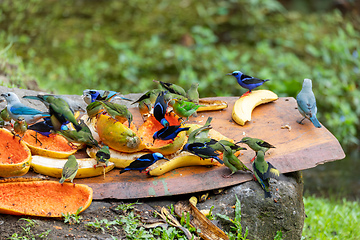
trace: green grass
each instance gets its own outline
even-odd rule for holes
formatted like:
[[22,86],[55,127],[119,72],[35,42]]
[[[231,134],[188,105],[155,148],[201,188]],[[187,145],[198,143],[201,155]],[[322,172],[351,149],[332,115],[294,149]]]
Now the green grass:
[[360,230],[359,226],[360,218],[360,204],[357,202],[353,202],[345,200],[332,200],[310,196],[304,198],[305,210],[307,215],[304,226],[303,235],[303,239],[320,239],[318,240],[327,239],[344,239],[348,240],[355,239],[360,239]]

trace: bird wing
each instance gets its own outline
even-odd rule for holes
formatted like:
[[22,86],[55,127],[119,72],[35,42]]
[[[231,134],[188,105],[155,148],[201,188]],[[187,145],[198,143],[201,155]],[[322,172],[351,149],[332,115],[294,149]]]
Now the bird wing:
[[274,146],[265,141],[258,141],[256,142],[260,147],[269,148],[276,148]]
[[9,111],[15,115],[38,115],[40,114],[46,116],[44,115],[48,115],[51,116],[47,113],[41,112],[41,111],[36,109],[24,106],[12,106]]
[[257,78],[256,78],[246,75],[243,74],[241,77],[241,81],[246,84],[253,84],[260,83],[264,82],[264,80]]

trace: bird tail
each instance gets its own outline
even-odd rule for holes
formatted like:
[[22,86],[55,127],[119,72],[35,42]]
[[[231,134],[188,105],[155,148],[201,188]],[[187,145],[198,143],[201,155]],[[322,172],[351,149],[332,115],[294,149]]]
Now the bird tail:
[[119,174],[121,174],[127,171],[128,170],[122,169],[124,170],[120,170]]
[[79,124],[73,124],[77,132],[78,132],[82,130],[82,126]]
[[218,157],[212,157],[215,159],[220,163],[223,164],[225,163]]
[[310,121],[312,122],[315,127],[320,128],[321,128],[321,125],[315,115],[314,114],[311,118],[310,116]]
[[65,178],[63,176],[59,181],[60,184],[63,184],[65,180]]

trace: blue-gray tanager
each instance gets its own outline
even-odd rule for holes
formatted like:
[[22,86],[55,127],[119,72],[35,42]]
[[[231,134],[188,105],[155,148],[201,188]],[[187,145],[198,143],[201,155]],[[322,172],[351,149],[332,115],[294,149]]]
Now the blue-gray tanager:
[[3,96],[7,102],[7,110],[11,118],[16,121],[20,116],[24,117],[25,120],[29,125],[34,123],[40,119],[43,118],[48,117],[51,115],[47,112],[43,112],[39,110],[29,107],[20,102],[20,100],[16,94],[12,92],[9,92],[1,94],[2,98]]
[[321,128],[321,125],[316,117],[317,109],[316,104],[316,100],[314,94],[312,90],[312,83],[311,79],[304,79],[302,89],[296,98],[299,111],[304,118],[301,120],[297,122],[301,124],[305,118],[307,118],[312,122],[315,127],[320,128]]

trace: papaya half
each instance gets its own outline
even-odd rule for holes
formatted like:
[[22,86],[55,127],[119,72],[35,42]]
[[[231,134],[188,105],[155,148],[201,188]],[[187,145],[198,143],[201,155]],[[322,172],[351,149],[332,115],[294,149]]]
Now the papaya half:
[[64,183],[63,185],[54,181],[33,181],[29,182],[16,182],[0,183],[0,214],[23,215],[46,217],[62,217],[62,213],[67,214],[65,213],[74,214],[82,206],[81,212],[90,206],[93,196],[93,190],[88,186],[81,184],[74,185],[70,183]]
[[9,131],[3,128],[0,128],[0,177],[7,177],[20,176],[24,175],[29,171],[31,160],[31,154],[30,150],[23,141],[16,137]]

